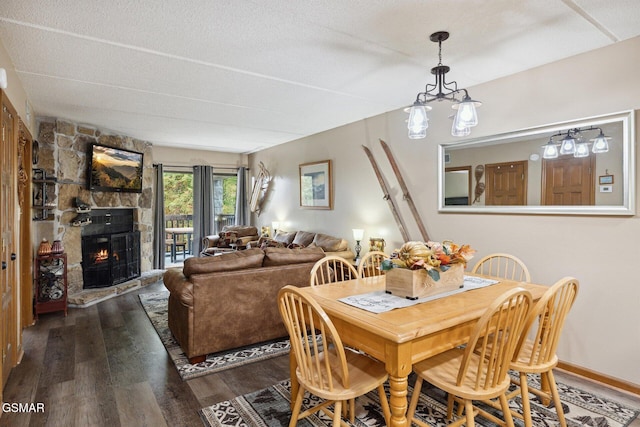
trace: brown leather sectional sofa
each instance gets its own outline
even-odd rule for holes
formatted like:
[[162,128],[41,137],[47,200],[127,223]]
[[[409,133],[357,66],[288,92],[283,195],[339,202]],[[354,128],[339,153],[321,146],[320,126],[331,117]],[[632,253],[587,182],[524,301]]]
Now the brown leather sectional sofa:
[[346,259],[352,259],[356,256],[350,248],[347,240],[325,234],[305,231],[299,231],[280,231],[272,238],[266,237],[262,237],[258,240],[248,242],[247,247],[255,248],[253,247],[263,248],[271,246],[274,247],[321,247],[327,255],[333,255],[340,256]]
[[205,256],[214,255],[225,251],[229,251],[233,249],[245,249],[245,248],[249,242],[259,239],[258,229],[254,226],[241,226],[224,226],[219,234],[205,236],[203,239],[203,244],[201,254]]
[[268,247],[263,250],[255,248],[212,256],[186,259],[183,269],[170,269],[164,275],[163,281],[170,293],[168,311],[169,328],[191,362],[196,363],[203,360],[207,354],[244,346],[287,336],[277,305],[277,296],[279,289],[288,284],[300,287],[309,286],[310,272],[315,262],[326,255],[320,246],[296,249]]

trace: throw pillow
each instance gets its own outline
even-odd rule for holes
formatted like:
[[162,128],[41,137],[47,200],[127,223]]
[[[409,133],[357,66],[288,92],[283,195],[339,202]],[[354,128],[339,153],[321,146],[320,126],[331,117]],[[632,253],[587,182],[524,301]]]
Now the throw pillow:
[[292,243],[306,247],[310,245],[309,244],[313,242],[316,233],[303,231],[298,231],[295,236],[295,237],[292,242]]
[[238,240],[238,236],[236,232],[228,231],[226,232],[222,232],[220,238],[221,236],[221,241],[224,245],[228,246],[233,243],[234,243]]
[[271,239],[281,243],[284,243],[285,246],[290,244],[292,243],[295,236],[296,232],[284,232],[280,231]]
[[344,243],[343,239],[338,238],[324,234],[318,233],[315,237],[313,242],[317,246],[321,247],[325,252],[336,252],[346,250],[348,245]]
[[283,243],[272,239],[266,239],[261,246],[261,249],[265,249],[270,247],[277,248],[284,248],[287,246]]

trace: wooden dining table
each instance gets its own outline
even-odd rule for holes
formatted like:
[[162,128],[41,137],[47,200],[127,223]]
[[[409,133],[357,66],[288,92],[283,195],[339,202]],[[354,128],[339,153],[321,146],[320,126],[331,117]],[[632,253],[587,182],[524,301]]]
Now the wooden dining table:
[[[406,417],[407,408],[408,380],[413,364],[465,343],[469,340],[472,328],[493,300],[509,289],[516,287],[526,288],[536,302],[549,287],[541,285],[500,279],[499,283],[482,288],[468,291],[407,307],[376,314],[344,303],[338,299],[385,289],[385,275],[339,282],[320,286],[301,288],[302,292],[315,299],[330,317],[344,344],[362,351],[383,362],[389,375],[390,394],[391,426],[406,426],[410,424]],[[295,357],[290,357],[290,364],[292,384],[292,396],[296,395],[298,386],[295,373],[296,367]]]

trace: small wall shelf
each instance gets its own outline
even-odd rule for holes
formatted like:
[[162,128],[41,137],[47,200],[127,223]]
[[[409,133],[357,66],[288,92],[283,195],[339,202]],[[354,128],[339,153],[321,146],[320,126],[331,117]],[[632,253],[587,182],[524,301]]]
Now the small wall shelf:
[[50,194],[54,193],[57,180],[55,177],[48,177],[43,169],[33,169],[33,176],[32,180],[33,186],[33,194],[32,205],[33,215],[32,217],[34,221],[53,220],[54,216],[53,211],[57,208],[56,204],[51,201]]

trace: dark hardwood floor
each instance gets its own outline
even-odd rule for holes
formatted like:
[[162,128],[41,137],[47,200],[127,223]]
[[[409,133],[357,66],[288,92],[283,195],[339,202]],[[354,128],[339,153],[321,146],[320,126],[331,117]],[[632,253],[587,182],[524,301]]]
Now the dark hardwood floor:
[[[203,407],[266,387],[289,377],[288,355],[183,382],[141,306],[137,294],[165,289],[160,282],[84,309],[70,309],[67,318],[61,313],[42,314],[36,325],[24,330],[25,354],[21,363],[12,372],[4,391],[4,403],[44,403],[44,412],[21,413],[5,412],[0,416],[0,426],[110,426],[202,426],[197,410]],[[640,407],[640,397],[623,392],[559,371],[555,374],[558,380],[613,398],[630,406]],[[636,420],[628,427],[640,427],[640,421]]]
[[287,356],[194,379],[187,382],[182,381],[164,347],[141,306],[137,295],[164,289],[163,283],[158,283],[84,309],[70,309],[66,319],[62,312],[41,315],[36,325],[24,331],[25,354],[20,364],[12,372],[4,391],[4,403],[44,403],[44,412],[20,413],[4,412],[0,418],[0,426],[197,426],[203,425],[197,412],[202,407],[268,386],[289,377]]

